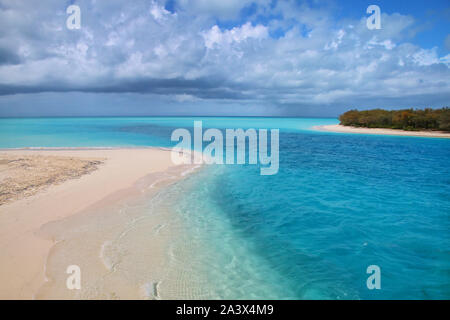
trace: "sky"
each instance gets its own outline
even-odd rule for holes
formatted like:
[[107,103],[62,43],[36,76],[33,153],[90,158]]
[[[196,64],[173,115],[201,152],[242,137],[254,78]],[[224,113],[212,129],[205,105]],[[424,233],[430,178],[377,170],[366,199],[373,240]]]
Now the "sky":
[[[436,107],[450,106],[450,0],[375,1],[299,0],[72,0],[0,0],[0,117],[45,116],[136,116],[149,115],[280,116],[334,117],[350,109],[384,108],[388,109]],[[79,29],[67,29],[66,22],[70,15],[65,10],[71,5],[80,6],[81,22]],[[366,12],[369,5],[378,5],[381,11],[381,29],[368,29],[367,20],[371,14]]]

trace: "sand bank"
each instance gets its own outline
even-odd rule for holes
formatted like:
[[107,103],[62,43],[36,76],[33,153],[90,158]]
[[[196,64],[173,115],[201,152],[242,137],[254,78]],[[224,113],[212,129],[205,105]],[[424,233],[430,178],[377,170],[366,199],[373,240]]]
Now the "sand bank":
[[[136,185],[146,177],[150,177],[146,181],[153,189],[159,180],[168,179],[164,173],[174,169],[168,150],[146,148],[142,149],[31,150],[0,150],[6,166],[15,159],[19,165],[7,168],[0,180],[16,177],[22,186],[11,191],[16,193],[9,202],[0,206],[0,280],[1,284],[0,299],[32,299],[46,281],[46,264],[50,250],[59,240],[43,237],[40,230],[44,226],[84,211],[109,205],[122,198],[140,192]],[[179,167],[183,172],[192,168],[184,165]],[[34,185],[33,192],[27,194],[20,191],[28,190]],[[173,175],[169,178],[181,178],[183,174]]]
[[45,189],[50,185],[59,184],[67,180],[77,178],[96,170],[104,159],[91,159],[55,156],[43,155],[39,154],[21,155],[0,152],[0,205],[36,194],[38,192]]
[[326,131],[342,133],[352,133],[367,134],[390,135],[408,136],[427,137],[446,138],[450,138],[450,133],[434,131],[409,131],[392,129],[376,128],[364,128],[347,126],[339,125],[326,125],[322,126],[316,126],[312,128],[320,131]]

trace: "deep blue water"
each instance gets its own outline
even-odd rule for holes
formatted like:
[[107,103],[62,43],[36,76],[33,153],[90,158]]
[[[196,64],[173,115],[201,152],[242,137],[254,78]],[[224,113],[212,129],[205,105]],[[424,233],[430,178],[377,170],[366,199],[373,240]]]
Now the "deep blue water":
[[[325,133],[308,130],[312,125],[336,123],[336,119],[222,118],[204,118],[203,127],[232,128],[280,128],[280,169],[277,175],[261,176],[258,166],[243,165],[211,166],[173,187],[171,191],[181,200],[174,207],[186,221],[192,238],[182,239],[205,247],[196,259],[209,280],[216,296],[222,298],[417,299],[450,299],[450,140],[444,139]],[[175,127],[192,127],[194,118],[58,118],[52,119],[0,119],[0,147],[125,146],[140,146],[147,145],[170,146],[170,134]],[[366,285],[366,267],[377,264],[381,269],[381,290],[369,290]]]

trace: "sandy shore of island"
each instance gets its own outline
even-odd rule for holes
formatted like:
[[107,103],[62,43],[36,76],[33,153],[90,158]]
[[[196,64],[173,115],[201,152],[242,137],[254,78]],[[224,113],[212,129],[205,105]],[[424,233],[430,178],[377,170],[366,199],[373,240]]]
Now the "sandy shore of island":
[[312,128],[320,131],[327,131],[341,133],[347,133],[368,134],[387,135],[410,136],[423,137],[446,138],[450,138],[450,133],[434,131],[409,131],[392,129],[376,128],[364,128],[347,126],[339,125],[325,125],[321,126],[316,126]]
[[[181,179],[185,174],[179,174],[194,169],[189,165],[174,166],[171,161],[170,150],[147,148],[143,149],[102,149],[34,150],[0,150],[0,184],[3,197],[0,206],[0,281],[1,285],[0,299],[34,299],[39,288],[48,280],[46,274],[46,262],[50,252],[58,240],[41,236],[42,227],[92,209],[101,207],[128,196],[135,195],[141,191],[136,186],[147,176],[146,185],[156,190],[155,184],[160,180],[169,179]],[[178,167],[176,174],[165,174]],[[71,228],[79,232],[80,227]],[[59,298],[59,296],[49,296],[53,298]]]

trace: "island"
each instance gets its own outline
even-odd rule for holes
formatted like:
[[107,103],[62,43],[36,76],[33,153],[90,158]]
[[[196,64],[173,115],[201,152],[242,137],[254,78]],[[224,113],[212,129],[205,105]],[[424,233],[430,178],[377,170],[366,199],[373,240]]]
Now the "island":
[[364,111],[352,110],[348,111],[339,116],[340,125],[327,125],[314,127],[315,129],[334,132],[349,133],[377,134],[396,135],[430,137],[450,138],[450,107],[446,107],[438,109],[430,109],[432,108],[420,109],[384,110],[383,109],[363,110]]

